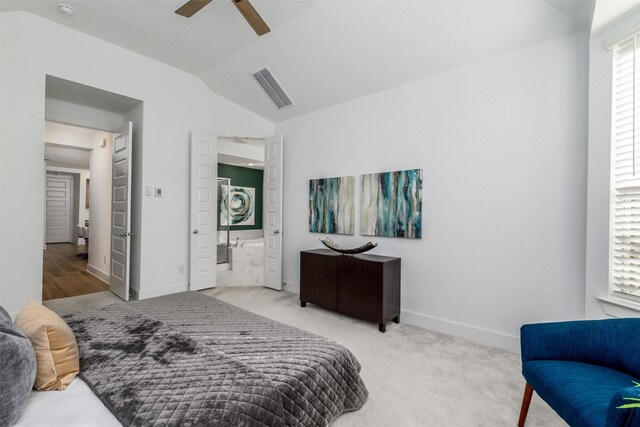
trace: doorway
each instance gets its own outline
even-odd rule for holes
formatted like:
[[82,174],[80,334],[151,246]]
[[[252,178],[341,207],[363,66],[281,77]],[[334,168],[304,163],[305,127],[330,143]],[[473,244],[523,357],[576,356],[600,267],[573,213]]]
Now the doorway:
[[[226,137],[214,132],[191,132],[190,243],[190,261],[189,286],[191,290],[199,290],[218,286],[263,286],[282,291],[282,268],[283,134],[278,134],[266,137]],[[216,185],[226,185],[217,178],[224,178],[221,170],[230,165],[221,162],[232,162],[254,167],[263,179],[251,182],[234,180],[231,176],[226,189],[218,189]],[[232,233],[233,227],[247,225],[252,234],[242,242],[239,235]],[[237,268],[234,274],[234,264],[238,267],[240,263],[239,258],[250,264],[252,270],[251,277],[240,277],[245,269]],[[227,262],[217,264],[216,259],[220,247],[232,250],[227,257]],[[259,253],[260,257],[246,253],[250,248]],[[250,146],[258,143],[262,145],[249,150]],[[247,187],[238,184],[242,183],[255,185]],[[258,188],[263,201],[256,195]],[[263,268],[259,270],[252,267],[259,267],[261,262]],[[252,156],[247,156],[248,151],[254,152]],[[225,223],[225,218],[231,219]]]
[[224,287],[255,286],[264,286],[264,229],[263,225],[264,199],[264,138],[254,137],[218,137],[218,163],[217,168],[218,188],[217,213],[218,217],[217,260],[217,286]]
[[[139,267],[130,265],[130,252],[131,240],[135,234],[132,230],[133,224],[130,218],[132,212],[131,181],[132,163],[131,152],[135,144],[132,135],[132,126],[142,126],[142,101],[50,76],[46,76],[45,124],[45,206],[43,217],[45,236],[43,259],[43,301],[109,291],[124,300],[129,300],[129,286],[131,276],[139,278]],[[65,182],[63,176],[69,176],[73,181],[66,201],[62,201],[65,192],[59,190]],[[62,205],[69,206],[70,215],[64,210]],[[68,219],[63,227],[60,217]],[[127,128],[126,137],[120,130]]]
[[109,213],[105,216],[102,212],[110,200],[110,193],[111,133],[93,129],[83,128],[45,121],[45,176],[44,209],[45,244],[43,255],[43,274],[42,293],[43,301],[109,291],[108,269],[104,267],[109,261],[101,253],[90,262],[89,253],[104,251],[104,228],[109,228]]

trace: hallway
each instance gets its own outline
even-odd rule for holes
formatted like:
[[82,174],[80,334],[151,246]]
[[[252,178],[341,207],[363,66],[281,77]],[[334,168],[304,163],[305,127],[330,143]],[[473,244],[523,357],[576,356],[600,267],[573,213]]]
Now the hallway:
[[60,298],[70,297],[98,292],[109,291],[109,285],[86,271],[87,261],[76,256],[77,253],[84,251],[85,246],[80,246],[69,243],[57,243],[55,244],[48,244],[43,256],[43,282],[42,293],[43,301]]

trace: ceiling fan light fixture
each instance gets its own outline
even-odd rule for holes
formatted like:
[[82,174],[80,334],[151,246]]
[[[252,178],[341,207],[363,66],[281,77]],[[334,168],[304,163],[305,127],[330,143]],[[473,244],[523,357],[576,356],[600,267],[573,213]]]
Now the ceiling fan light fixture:
[[[270,29],[262,18],[248,0],[231,0],[241,14],[259,37],[270,32]],[[189,18],[191,17],[212,1],[213,0],[190,0],[182,5],[175,13],[184,17]]]
[[66,4],[62,3],[61,3],[57,5],[59,12],[67,16],[73,16],[76,12],[74,8]]

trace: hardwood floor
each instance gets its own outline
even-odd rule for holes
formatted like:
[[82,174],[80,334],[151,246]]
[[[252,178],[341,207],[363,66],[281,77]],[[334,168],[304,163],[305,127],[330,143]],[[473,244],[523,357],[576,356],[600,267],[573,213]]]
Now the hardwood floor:
[[110,286],[86,271],[87,261],[75,256],[78,253],[84,251],[84,246],[80,246],[69,243],[57,243],[55,244],[48,244],[46,250],[44,250],[43,267],[43,300],[49,300],[87,294],[97,292],[108,291]]

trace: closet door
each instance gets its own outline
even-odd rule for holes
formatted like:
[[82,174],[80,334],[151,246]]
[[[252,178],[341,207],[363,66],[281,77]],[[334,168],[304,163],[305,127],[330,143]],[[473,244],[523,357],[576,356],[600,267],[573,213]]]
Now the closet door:
[[45,223],[45,243],[67,243],[72,241],[73,229],[72,219],[73,189],[73,181],[71,176],[47,174],[46,180],[45,201],[45,212],[46,216]]

